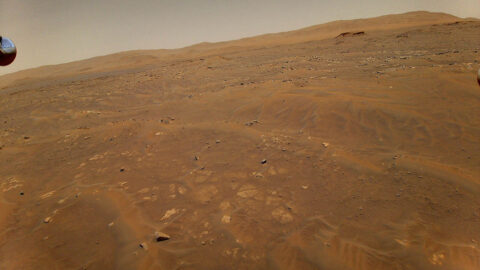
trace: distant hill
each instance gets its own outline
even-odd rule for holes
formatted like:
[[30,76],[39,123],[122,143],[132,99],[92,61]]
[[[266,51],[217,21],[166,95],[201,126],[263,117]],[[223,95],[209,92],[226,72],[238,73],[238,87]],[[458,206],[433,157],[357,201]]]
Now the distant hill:
[[196,57],[213,52],[243,50],[247,48],[274,46],[306,42],[314,40],[320,40],[334,37],[344,32],[390,30],[425,25],[468,20],[459,18],[449,14],[418,11],[401,14],[387,15],[373,18],[335,21],[292,31],[263,35],[231,41],[212,43],[206,42],[179,49],[167,50],[143,50],[122,52],[63,64],[38,67],[0,76],[0,88],[34,82],[40,80],[58,79],[78,75],[82,75],[116,71],[139,68],[154,64],[159,57]]

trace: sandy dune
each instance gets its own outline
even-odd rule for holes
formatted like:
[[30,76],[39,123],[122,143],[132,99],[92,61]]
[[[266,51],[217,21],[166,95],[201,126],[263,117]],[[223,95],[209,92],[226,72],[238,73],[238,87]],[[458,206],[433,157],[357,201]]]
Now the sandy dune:
[[177,50],[133,51],[18,72],[0,77],[0,269],[428,269],[480,269],[480,89],[476,81],[480,58],[480,21],[433,13],[416,12],[354,21],[340,21],[294,31],[213,44],[201,44]]

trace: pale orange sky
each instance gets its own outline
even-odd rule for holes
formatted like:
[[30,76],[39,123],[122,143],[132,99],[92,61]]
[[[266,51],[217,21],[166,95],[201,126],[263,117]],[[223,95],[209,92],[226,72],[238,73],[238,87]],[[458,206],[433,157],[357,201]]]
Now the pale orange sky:
[[0,67],[0,75],[28,68],[45,65],[62,63],[127,50],[177,48],[205,41],[211,42],[235,39],[267,33],[287,31],[340,19],[354,19],[421,10],[449,13],[461,17],[480,17],[480,0],[366,0],[362,1],[354,0],[298,0],[294,1],[280,0],[135,0],[0,0],[0,35],[11,38],[16,44],[18,51],[17,58],[13,64],[7,67]]

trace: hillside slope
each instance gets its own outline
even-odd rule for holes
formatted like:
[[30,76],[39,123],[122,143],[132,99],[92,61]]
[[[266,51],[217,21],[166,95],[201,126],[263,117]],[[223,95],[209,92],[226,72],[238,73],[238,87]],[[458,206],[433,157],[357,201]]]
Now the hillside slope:
[[38,68],[0,77],[0,260],[0,269],[324,269],[332,270],[407,269],[480,269],[480,93],[476,78],[480,57],[480,22],[463,20],[442,14],[412,13],[351,22],[337,22],[291,32],[216,44],[204,44],[172,51],[144,51],[128,52],[60,65]]
[[0,89],[10,85],[30,83],[40,80],[49,80],[68,77],[81,74],[89,74],[139,68],[157,63],[161,59],[192,57],[200,57],[204,55],[215,54],[220,50],[224,52],[233,52],[267,46],[274,46],[299,43],[330,38],[334,37],[343,32],[390,30],[394,29],[459,21],[463,19],[447,14],[418,11],[395,15],[388,15],[374,18],[332,22],[289,32],[270,34],[227,42],[209,43],[202,43],[181,49],[169,50],[154,50],[132,51],[97,57],[80,61],[57,65],[46,66],[8,74],[0,77]]

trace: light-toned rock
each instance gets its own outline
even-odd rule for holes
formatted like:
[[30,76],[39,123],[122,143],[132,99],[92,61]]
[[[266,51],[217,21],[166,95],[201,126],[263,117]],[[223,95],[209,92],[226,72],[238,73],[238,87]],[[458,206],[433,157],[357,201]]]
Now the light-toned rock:
[[273,218],[282,224],[286,224],[291,222],[292,220],[293,222],[293,217],[287,210],[282,207],[280,207],[273,210],[272,214]]
[[172,208],[174,209],[167,210],[163,217],[160,219],[163,220],[170,218],[173,215],[177,213],[178,213],[178,209]]
[[178,188],[178,193],[182,195],[184,195],[187,191],[187,189],[185,187],[181,186],[179,187]]
[[231,221],[231,216],[228,215],[224,215],[221,220],[222,223],[225,224],[229,224]]
[[237,195],[243,198],[249,198],[254,196],[257,195],[258,191],[256,187],[252,185],[247,184],[247,185],[242,186],[238,192],[237,191]]
[[222,203],[221,201],[219,208],[220,206],[220,209],[224,211],[229,209],[231,208],[231,204],[227,201],[223,201]]

